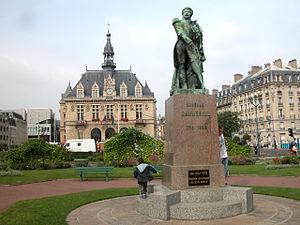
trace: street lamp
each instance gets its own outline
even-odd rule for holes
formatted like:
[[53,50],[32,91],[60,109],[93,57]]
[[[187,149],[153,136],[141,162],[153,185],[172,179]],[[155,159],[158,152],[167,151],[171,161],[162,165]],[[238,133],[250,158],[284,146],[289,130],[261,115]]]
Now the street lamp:
[[[256,119],[257,135],[257,152],[260,157],[261,150],[260,141],[260,135],[258,125],[258,106],[261,105],[261,101],[262,99],[256,95],[254,95],[254,102],[253,99],[252,95],[249,99],[250,103],[255,107],[256,115]],[[260,101],[258,102],[257,103],[257,98]]]

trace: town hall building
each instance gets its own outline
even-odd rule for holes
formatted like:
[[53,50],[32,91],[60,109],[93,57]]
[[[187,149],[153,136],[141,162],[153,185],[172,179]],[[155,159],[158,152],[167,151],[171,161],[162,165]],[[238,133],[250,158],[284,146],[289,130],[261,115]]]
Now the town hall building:
[[87,139],[92,138],[98,141],[105,141],[123,130],[133,127],[152,136],[155,136],[156,110],[156,99],[147,84],[143,85],[131,70],[115,70],[116,66],[114,62],[114,51],[111,42],[111,35],[108,30],[107,37],[107,41],[103,51],[104,59],[102,66],[102,70],[87,70],[82,75],[80,79],[73,89],[69,83],[60,101],[60,133],[62,141],[70,139]]

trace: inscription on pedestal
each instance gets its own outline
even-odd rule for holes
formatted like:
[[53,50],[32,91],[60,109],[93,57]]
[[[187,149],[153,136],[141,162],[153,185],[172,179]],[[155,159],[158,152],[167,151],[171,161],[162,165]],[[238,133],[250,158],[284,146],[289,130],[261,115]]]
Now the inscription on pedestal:
[[209,185],[210,183],[209,170],[189,170],[188,173],[188,185],[190,186],[205,185]]

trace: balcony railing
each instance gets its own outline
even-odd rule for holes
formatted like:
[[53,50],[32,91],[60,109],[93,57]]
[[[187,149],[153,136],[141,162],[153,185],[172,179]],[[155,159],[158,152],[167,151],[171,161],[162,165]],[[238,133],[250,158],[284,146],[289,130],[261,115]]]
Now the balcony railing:
[[136,124],[145,124],[145,120],[141,119],[136,119]]
[[75,121],[75,125],[78,126],[82,126],[86,125],[86,121],[82,120],[78,120],[80,121]]
[[283,103],[282,102],[278,102],[278,106],[283,106]]
[[289,103],[290,106],[294,106],[294,103]]
[[269,108],[270,108],[270,104],[266,104],[266,107]]

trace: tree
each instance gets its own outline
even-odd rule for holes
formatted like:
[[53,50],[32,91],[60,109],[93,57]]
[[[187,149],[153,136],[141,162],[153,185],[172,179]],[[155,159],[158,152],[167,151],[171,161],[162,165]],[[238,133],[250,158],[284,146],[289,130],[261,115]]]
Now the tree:
[[164,158],[164,146],[160,140],[156,140],[152,137],[139,131],[134,128],[130,128],[123,131],[105,143],[104,146],[105,160],[108,161],[116,160],[119,166],[124,159],[137,159],[141,157],[147,162],[149,162],[149,158],[151,155],[155,155],[162,159]]
[[218,123],[223,129],[223,133],[225,137],[232,137],[232,133],[234,132],[238,132],[241,126],[241,121],[238,117],[238,113],[236,112],[226,111],[224,112],[218,113]]

